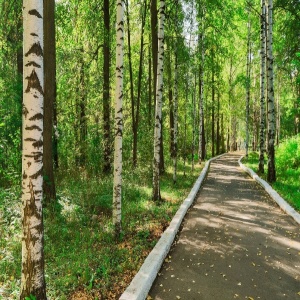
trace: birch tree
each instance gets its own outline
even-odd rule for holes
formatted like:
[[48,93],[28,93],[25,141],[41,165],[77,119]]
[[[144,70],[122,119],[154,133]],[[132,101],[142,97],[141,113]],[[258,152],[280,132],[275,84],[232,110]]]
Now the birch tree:
[[32,295],[41,300],[46,299],[46,291],[44,273],[44,265],[43,242],[44,235],[43,228],[42,206],[43,190],[43,115],[44,89],[43,58],[43,1],[31,0],[23,0],[23,44],[23,107],[22,111],[23,119],[22,131],[23,135],[22,168],[22,264],[21,287],[20,299],[22,300]]
[[272,35],[273,35],[272,31],[273,23],[273,0],[268,0],[267,13],[267,58],[266,62],[267,66],[267,91],[268,113],[268,137],[267,141],[268,145],[268,169],[267,180],[271,183],[276,181],[275,156],[275,127],[276,122],[275,115],[274,92],[274,87],[273,80],[274,76],[273,71],[273,39]]
[[117,0],[117,10],[116,31],[117,35],[116,38],[117,42],[116,51],[116,79],[115,102],[115,140],[114,147],[115,145],[114,154],[114,176],[113,199],[113,222],[115,230],[115,235],[118,237],[121,231],[121,199],[122,177],[122,145],[123,123],[122,105],[123,95],[123,56],[124,34],[124,0]]
[[160,154],[162,143],[162,106],[163,86],[164,48],[164,31],[165,9],[165,4],[164,0],[160,0],[159,14],[158,41],[158,51],[157,72],[156,95],[155,118],[154,143],[153,173],[153,191],[152,198],[156,201],[161,200],[160,189]]
[[260,127],[259,132],[260,136],[259,151],[259,164],[258,168],[260,173],[264,173],[264,148],[265,138],[264,134],[265,128],[265,71],[266,49],[266,38],[265,33],[266,15],[265,0],[261,0],[261,10],[260,23],[261,27],[260,34],[260,48],[261,46],[260,53],[261,60],[260,77]]

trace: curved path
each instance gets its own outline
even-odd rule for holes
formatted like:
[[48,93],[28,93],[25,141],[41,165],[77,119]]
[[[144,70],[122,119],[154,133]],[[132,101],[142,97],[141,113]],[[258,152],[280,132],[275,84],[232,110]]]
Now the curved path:
[[283,213],[260,186],[245,173],[241,169],[238,164],[239,154],[228,154],[212,162],[208,176],[193,206],[186,216],[182,229],[149,293],[148,299],[163,300],[175,299],[194,300],[262,299],[267,300],[300,299],[300,226],[290,217]]

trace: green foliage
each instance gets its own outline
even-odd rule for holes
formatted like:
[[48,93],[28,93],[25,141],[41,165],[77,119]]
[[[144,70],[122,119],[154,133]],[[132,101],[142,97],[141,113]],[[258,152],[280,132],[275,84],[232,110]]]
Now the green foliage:
[[[286,200],[297,210],[300,211],[300,192],[299,188],[300,170],[300,135],[284,140],[275,150],[276,158],[276,163],[277,181],[273,184],[273,188]],[[244,159],[245,164],[256,172],[258,168],[258,153],[250,152],[248,160]],[[265,173],[267,172],[267,160],[265,160]],[[264,179],[266,179],[266,174],[259,174]]]

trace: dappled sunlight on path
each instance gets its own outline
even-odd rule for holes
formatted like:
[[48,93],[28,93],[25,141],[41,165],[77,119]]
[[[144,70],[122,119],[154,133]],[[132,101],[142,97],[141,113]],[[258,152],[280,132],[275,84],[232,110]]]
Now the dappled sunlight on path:
[[262,188],[239,169],[237,161],[239,156],[234,154],[230,154],[222,157],[212,163],[207,179],[194,206],[186,216],[182,230],[149,294],[154,299],[206,299],[210,300],[219,299],[264,299],[268,300],[291,299],[300,299],[300,234],[300,228],[292,218],[284,214],[268,196]]

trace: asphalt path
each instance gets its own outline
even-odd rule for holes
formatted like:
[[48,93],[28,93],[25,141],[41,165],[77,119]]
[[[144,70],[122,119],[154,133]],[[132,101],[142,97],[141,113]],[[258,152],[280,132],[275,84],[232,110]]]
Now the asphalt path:
[[238,166],[239,154],[227,154],[212,162],[207,178],[201,189],[193,207],[188,212],[182,225],[182,229],[172,247],[149,293],[148,299],[162,300],[177,299],[190,300],[249,299],[279,300],[286,299],[294,300],[300,299],[300,226],[289,216],[282,212],[275,202],[271,200],[265,191]]

